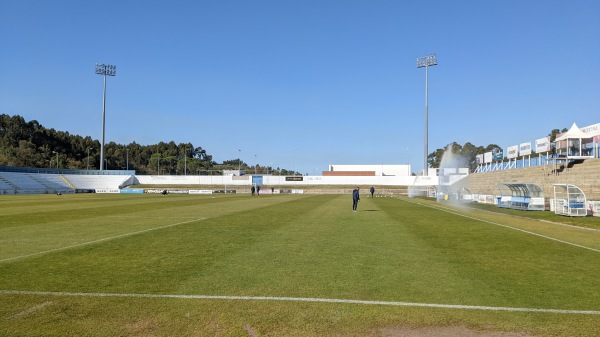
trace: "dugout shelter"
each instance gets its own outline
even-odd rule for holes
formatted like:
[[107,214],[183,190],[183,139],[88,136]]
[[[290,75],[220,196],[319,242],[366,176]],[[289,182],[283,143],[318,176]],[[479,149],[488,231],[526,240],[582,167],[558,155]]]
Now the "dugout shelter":
[[587,216],[586,203],[586,197],[584,192],[577,186],[570,184],[554,184],[554,194],[553,203],[555,214],[570,216]]
[[497,185],[500,191],[500,195],[498,198],[498,207],[523,210],[530,210],[545,211],[545,200],[542,188],[538,185],[530,183],[502,183]]

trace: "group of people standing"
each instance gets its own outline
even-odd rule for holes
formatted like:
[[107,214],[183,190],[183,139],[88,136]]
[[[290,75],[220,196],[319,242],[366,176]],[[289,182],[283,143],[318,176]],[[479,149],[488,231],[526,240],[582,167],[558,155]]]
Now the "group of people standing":
[[[358,203],[360,200],[360,187],[357,187],[353,189],[352,194],[353,204],[352,209],[355,213],[357,211]],[[251,192],[252,196],[256,195],[259,196],[260,194],[260,186],[258,185],[252,185],[251,188]],[[372,199],[374,196],[375,188],[371,186],[369,191]]]
[[[356,187],[352,192],[353,204],[352,208],[355,213],[357,210],[358,203],[360,199],[360,187]],[[371,199],[372,197],[373,199],[375,190],[373,186],[371,186],[370,190],[369,190],[371,194]]]

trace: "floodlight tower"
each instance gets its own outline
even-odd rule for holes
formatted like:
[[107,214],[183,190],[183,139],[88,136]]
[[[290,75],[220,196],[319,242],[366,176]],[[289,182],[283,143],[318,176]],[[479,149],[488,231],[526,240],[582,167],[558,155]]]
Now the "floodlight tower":
[[437,65],[437,58],[435,53],[423,57],[417,58],[417,68],[425,67],[426,71],[425,94],[425,121],[424,144],[424,163],[423,176],[427,175],[427,171],[428,165],[427,161],[428,151],[428,67],[431,66]]
[[103,100],[102,123],[102,133],[100,165],[100,170],[104,170],[104,155],[105,133],[105,112],[106,90],[106,76],[116,76],[116,66],[114,65],[96,64],[95,73],[104,76],[104,83]]

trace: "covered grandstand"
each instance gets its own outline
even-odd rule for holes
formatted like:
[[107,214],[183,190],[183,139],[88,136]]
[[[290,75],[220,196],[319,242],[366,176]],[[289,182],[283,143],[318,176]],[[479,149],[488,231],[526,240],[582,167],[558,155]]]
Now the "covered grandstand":
[[513,169],[536,166],[552,166],[555,170],[562,166],[566,166],[575,160],[583,160],[587,159],[600,158],[600,123],[579,128],[575,122],[567,132],[558,135],[553,143],[548,136],[538,139],[532,144],[532,142],[526,142],[507,147],[505,150],[499,148],[484,154],[479,155],[477,159],[479,161],[475,172],[486,172]]
[[98,189],[119,189],[131,184],[135,173],[134,171],[113,171],[81,170],[67,170],[9,167],[0,167],[0,193],[4,195],[9,194],[23,194],[72,193]]

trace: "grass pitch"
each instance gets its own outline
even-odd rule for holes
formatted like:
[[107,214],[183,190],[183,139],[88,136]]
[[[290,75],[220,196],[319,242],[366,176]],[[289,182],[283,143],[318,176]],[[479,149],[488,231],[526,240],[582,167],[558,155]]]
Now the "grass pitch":
[[69,195],[13,196],[0,198],[0,336],[367,336],[389,335],[404,329],[459,327],[481,333],[509,332],[535,336],[598,336],[600,332],[600,231],[557,224],[477,210],[469,210],[419,199],[362,197],[358,212],[351,212],[351,196],[285,195],[248,196],[150,195],[95,195]]

